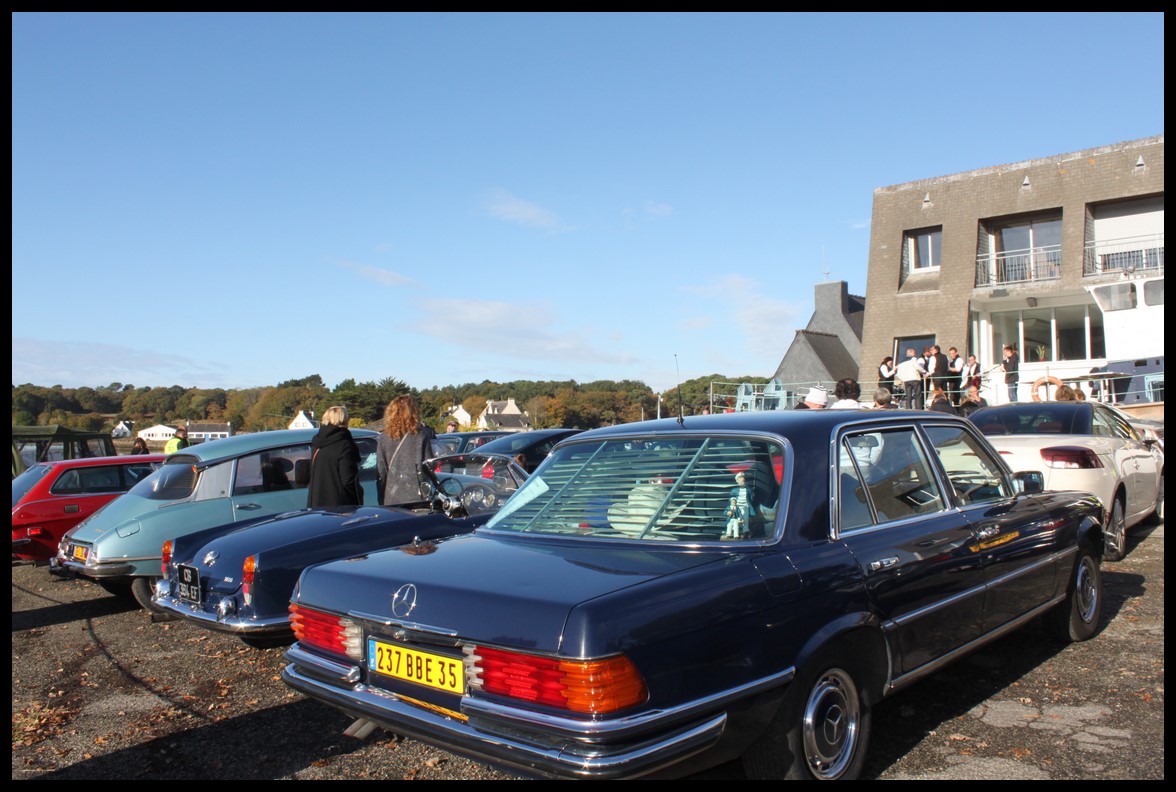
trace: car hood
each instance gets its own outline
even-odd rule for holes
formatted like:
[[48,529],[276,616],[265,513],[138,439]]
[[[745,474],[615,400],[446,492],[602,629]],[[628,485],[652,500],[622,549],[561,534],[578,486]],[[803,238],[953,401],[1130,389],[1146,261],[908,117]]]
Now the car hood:
[[[688,552],[600,543],[553,540],[476,532],[437,543],[432,552],[407,552],[403,549],[386,550],[354,558],[328,562],[305,570],[293,595],[297,603],[375,621],[391,621],[451,633],[465,638],[550,652],[560,651],[570,613],[578,607],[624,590],[736,555],[728,551]],[[415,605],[410,612],[393,611],[393,594],[410,583],[415,589]]]

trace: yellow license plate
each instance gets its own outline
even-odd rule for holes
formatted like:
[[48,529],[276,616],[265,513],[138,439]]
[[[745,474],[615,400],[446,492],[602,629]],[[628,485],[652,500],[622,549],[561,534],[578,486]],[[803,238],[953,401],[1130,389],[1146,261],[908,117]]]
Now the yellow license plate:
[[72,545],[73,558],[81,561],[85,561],[87,556],[87,548],[83,546]]
[[463,665],[460,659],[419,651],[369,638],[368,643],[368,666],[373,671],[405,681],[460,695],[464,695],[464,680]]

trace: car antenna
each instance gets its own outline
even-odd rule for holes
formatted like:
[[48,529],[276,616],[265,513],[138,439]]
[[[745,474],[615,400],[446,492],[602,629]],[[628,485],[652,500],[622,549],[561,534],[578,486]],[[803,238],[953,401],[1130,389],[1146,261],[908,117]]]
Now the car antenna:
[[680,370],[676,353],[674,354],[677,377],[677,396],[679,412],[678,415],[678,421],[679,425],[684,426],[684,417],[682,404],[681,383]]

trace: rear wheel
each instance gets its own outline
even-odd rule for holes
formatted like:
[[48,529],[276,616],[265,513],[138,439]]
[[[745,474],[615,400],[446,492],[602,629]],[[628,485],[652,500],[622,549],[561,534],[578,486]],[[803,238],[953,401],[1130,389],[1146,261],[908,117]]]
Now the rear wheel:
[[848,651],[838,653],[827,652],[817,657],[791,685],[779,710],[766,732],[750,748],[744,758],[745,771],[751,779],[851,780],[858,777],[863,767],[870,734],[871,713],[868,701],[860,685],[861,676]]
[[1126,551],[1126,525],[1123,500],[1122,496],[1115,496],[1108,524],[1104,532],[1105,545],[1104,558],[1109,561],[1119,561],[1124,558]]
[[156,581],[161,579],[158,577],[135,577],[131,584],[131,592],[141,607],[152,613],[164,613],[164,610],[151,601],[151,597]]
[[1086,640],[1093,636],[1097,630],[1100,622],[1102,602],[1102,584],[1098,556],[1086,545],[1080,547],[1067,588],[1066,599],[1045,615],[1047,629],[1058,639],[1065,642],[1074,642]]

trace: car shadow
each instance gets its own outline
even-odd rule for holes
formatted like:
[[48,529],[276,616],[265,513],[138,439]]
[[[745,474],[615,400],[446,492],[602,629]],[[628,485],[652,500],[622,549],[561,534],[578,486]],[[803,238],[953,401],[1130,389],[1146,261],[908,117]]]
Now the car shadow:
[[[930,735],[1012,686],[1035,669],[1053,659],[1069,645],[1052,638],[1038,620],[972,653],[874,706],[871,739],[861,777],[864,781],[876,779]],[[1104,598],[1100,633],[1123,611],[1126,602],[1145,595],[1145,577],[1139,574],[1113,571],[1104,566],[1102,570]],[[734,761],[689,777],[696,780],[741,779],[747,778],[739,761]]]
[[133,599],[106,594],[95,588],[104,595],[92,599],[69,602],[51,600],[39,594],[34,595],[53,603],[43,607],[30,610],[12,611],[12,632],[49,627],[81,620],[89,620],[142,609]]
[[308,699],[300,699],[289,703],[161,736],[125,749],[87,758],[62,768],[39,775],[39,779],[90,781],[95,778],[137,780],[231,780],[274,779],[287,777],[312,765],[329,764],[333,758],[349,754],[369,743],[343,734],[350,721],[343,714]]

